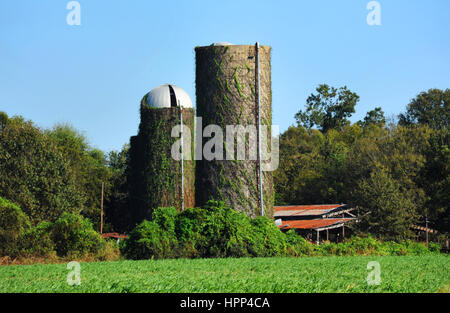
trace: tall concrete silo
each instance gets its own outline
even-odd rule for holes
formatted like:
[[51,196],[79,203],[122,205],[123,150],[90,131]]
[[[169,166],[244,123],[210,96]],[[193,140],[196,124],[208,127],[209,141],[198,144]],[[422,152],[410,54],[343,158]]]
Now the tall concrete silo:
[[[143,97],[140,107],[140,115],[141,119],[138,134],[130,138],[129,183],[130,204],[134,223],[138,223],[144,219],[150,220],[154,209],[160,207],[176,207],[179,211],[184,207],[194,207],[195,195],[194,190],[195,168],[195,162],[192,157],[193,151],[185,151],[189,148],[185,145],[184,155],[191,160],[177,160],[172,157],[172,148],[175,142],[181,138],[178,132],[176,137],[172,137],[172,128],[180,124],[181,116],[180,105],[182,109],[183,124],[190,129],[191,138],[186,131],[183,136],[185,143],[190,140],[193,144],[194,128],[194,111],[191,100],[186,92],[177,86],[166,84],[153,89]],[[180,193],[183,187],[184,193]],[[184,197],[184,206],[182,201]]]
[[[226,125],[232,125],[253,126],[257,128],[261,125],[266,125],[268,130],[267,142],[270,147],[271,138],[270,134],[272,121],[271,104],[271,50],[270,46],[248,45],[233,45],[226,43],[219,43],[208,46],[196,47],[196,102],[197,116],[202,118],[203,128],[212,123],[218,125],[223,129],[223,140],[226,141]],[[249,155],[243,160],[208,160],[204,159],[197,161],[196,170],[196,206],[201,205],[211,198],[223,200],[234,209],[241,211],[252,217],[263,214],[272,217],[273,197],[273,181],[271,172],[260,171],[260,153],[257,159],[249,159]],[[249,136],[246,140],[246,149],[251,141]],[[261,194],[264,199],[261,207]],[[228,147],[224,144],[224,152]]]

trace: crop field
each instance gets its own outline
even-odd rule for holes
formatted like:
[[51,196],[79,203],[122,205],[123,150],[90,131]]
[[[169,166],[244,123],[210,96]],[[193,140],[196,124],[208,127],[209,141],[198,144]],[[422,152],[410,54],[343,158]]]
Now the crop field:
[[[381,257],[365,256],[331,257],[277,258],[205,259],[193,259],[128,261],[81,263],[80,271],[81,285],[70,286],[67,282],[67,277],[70,271],[65,264],[31,265],[18,265],[0,266],[0,292],[149,292],[153,293],[168,292],[235,292],[252,293],[329,292],[429,292],[446,291],[450,282],[450,258],[444,254],[432,256],[387,256]],[[369,285],[366,279],[373,270],[366,267],[371,260],[380,263],[380,285]]]

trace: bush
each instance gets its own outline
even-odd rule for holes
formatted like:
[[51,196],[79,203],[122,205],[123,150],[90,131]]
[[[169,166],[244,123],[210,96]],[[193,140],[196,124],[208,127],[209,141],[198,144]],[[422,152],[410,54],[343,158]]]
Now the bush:
[[442,248],[442,246],[438,243],[430,242],[429,245],[429,249],[431,253],[440,253],[440,252]]
[[38,225],[28,230],[24,235],[21,241],[21,249],[20,254],[25,257],[52,257],[56,256],[55,245],[51,237],[51,229],[53,225],[51,222],[43,222]]
[[138,259],[145,259],[154,258],[156,259],[173,257],[174,249],[177,243],[175,237],[168,232],[160,228],[160,226],[155,221],[149,222],[151,221],[144,220],[131,232],[129,237],[125,241],[121,248],[121,252],[128,258],[137,260]]
[[58,256],[63,257],[69,256],[72,257],[78,257],[95,256],[105,248],[106,243],[99,233],[98,233],[93,229],[92,224],[89,220],[77,214],[63,213],[50,227],[51,238],[55,245],[55,249]]
[[32,224],[36,225],[43,221],[54,221],[64,212],[74,212],[82,203],[82,196],[69,170],[69,164],[59,150],[55,142],[40,129],[34,126],[32,122],[26,122],[19,118],[10,118],[0,133],[0,188],[2,195],[17,204],[29,218]]
[[144,259],[153,258],[157,259],[164,258],[171,258],[176,256],[178,244],[175,234],[177,212],[175,208],[171,207],[169,208],[159,208],[153,211],[152,216],[152,222],[145,220],[138,225],[130,234],[129,238],[121,245],[121,251],[127,258],[134,259]]
[[409,240],[407,241],[406,242],[406,248],[408,252],[409,255],[419,255],[428,254],[432,252],[426,247],[426,246],[424,243],[414,242]]
[[236,257],[249,256],[248,247],[250,239],[249,237],[251,225],[247,216],[243,213],[239,213],[225,205],[223,201],[215,201],[211,200],[203,207],[204,213],[204,219],[200,225],[199,230],[199,234],[197,244],[197,249],[203,257],[228,257],[232,256]]
[[207,244],[206,240],[203,235],[200,234],[200,230],[206,219],[207,219],[208,211],[202,208],[188,208],[182,212],[178,215],[176,221],[175,230],[179,244],[179,254],[190,258],[200,257],[199,249]]
[[313,245],[301,236],[297,234],[296,233],[293,229],[292,229],[287,232],[286,233],[287,252],[289,255],[296,256],[301,256],[310,255],[313,253],[314,249]]
[[239,213],[226,206],[223,202],[210,200],[205,206],[198,208],[190,208],[178,214],[174,208],[159,208],[153,211],[152,222],[144,221],[135,228],[121,246],[121,250],[127,258],[138,259],[184,257],[192,258],[203,257],[244,257],[301,256],[312,255],[319,256],[342,255],[392,255],[425,254],[435,251],[439,251],[440,246],[432,244],[428,250],[423,244],[409,242],[401,243],[380,241],[370,235],[366,237],[353,237],[342,243],[328,243],[320,245],[313,245],[293,230],[286,233],[281,232],[272,220],[262,216],[252,219],[243,213]]
[[30,223],[29,219],[22,211],[18,206],[7,200],[1,197],[0,198],[0,255],[7,256],[15,256],[19,254],[19,247],[20,241],[25,232],[30,228]]
[[252,235],[251,240],[250,251],[253,256],[259,256],[263,257],[274,256],[282,256],[287,254],[286,236],[278,228],[271,219],[264,216],[260,216],[251,220],[252,229],[250,229]]

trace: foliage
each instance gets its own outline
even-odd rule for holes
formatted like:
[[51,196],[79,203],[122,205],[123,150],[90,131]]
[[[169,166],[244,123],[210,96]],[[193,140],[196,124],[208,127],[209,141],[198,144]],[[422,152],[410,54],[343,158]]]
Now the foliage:
[[129,145],[127,144],[123,146],[122,151],[113,151],[108,154],[108,167],[111,173],[109,183],[110,188],[105,196],[104,209],[105,216],[104,220],[106,224],[104,229],[111,225],[111,230],[121,233],[129,232],[133,227],[131,220],[131,216],[129,208],[128,183],[127,177],[128,169]]
[[210,257],[257,257],[331,255],[388,255],[427,254],[433,252],[439,252],[440,248],[433,246],[430,250],[422,245],[411,242],[398,243],[392,242],[382,242],[370,236],[365,238],[353,237],[343,243],[331,243],[320,245],[313,245],[292,230],[285,233],[281,232],[271,219],[260,216],[252,219],[227,207],[223,202],[210,200],[206,205],[200,208],[190,208],[178,214],[175,208],[159,208],[153,212],[152,221],[144,221],[136,227],[122,245],[121,250],[125,257],[132,259],[166,258],[183,257],[191,258]]
[[[276,191],[276,204],[301,204],[346,203],[358,207],[361,215],[370,212],[354,231],[363,234],[370,232],[379,237],[386,239],[400,239],[413,238],[409,228],[413,224],[423,225],[427,215],[430,227],[447,234],[450,228],[449,200],[450,140],[448,125],[448,91],[433,90],[421,94],[409,104],[398,125],[394,123],[386,124],[383,112],[379,107],[369,111],[364,119],[352,125],[345,123],[326,132],[310,129],[313,125],[300,119],[297,127],[292,126],[280,136],[280,165],[274,173],[274,184]],[[316,115],[322,119],[325,114],[319,102],[329,103],[325,100],[334,95],[329,87],[319,86],[317,95],[312,95],[305,112],[297,115],[297,119],[305,116],[314,121]]]
[[18,206],[7,200],[1,197],[0,198],[0,256],[12,255],[17,253],[18,246],[21,238],[26,231],[30,228],[30,222],[28,218],[22,211]]
[[280,231],[273,221],[268,218],[264,216],[259,216],[251,220],[252,227],[251,232],[252,236],[251,239],[251,243],[249,247],[250,252],[252,256],[260,256],[264,257],[271,256],[282,256],[287,254],[287,247],[285,235]]
[[291,229],[285,233],[286,235],[287,254],[294,256],[299,256],[312,255],[314,250],[314,246],[303,237],[297,234],[296,233],[295,231]]
[[10,118],[0,133],[0,189],[1,195],[18,204],[34,225],[44,220],[54,221],[62,212],[75,212],[83,200],[69,169],[69,165],[53,141],[42,131],[29,122],[23,120],[23,118]]
[[170,233],[163,230],[159,227],[157,223],[153,221],[151,222],[144,220],[131,232],[121,248],[121,251],[125,257],[132,259],[146,259],[153,258],[157,259],[162,258],[169,258],[173,256],[174,246],[176,242],[175,238]]
[[363,120],[358,122],[358,124],[362,127],[367,127],[374,124],[378,126],[384,126],[386,123],[386,119],[384,115],[384,113],[380,106],[375,108],[375,109],[368,112],[367,113]]
[[103,152],[90,146],[85,136],[78,131],[70,124],[56,124],[51,130],[47,130],[46,133],[55,143],[68,163],[68,171],[73,178],[82,197],[82,202],[79,206],[84,216],[88,217],[94,225],[96,229],[100,229],[100,199],[102,182],[105,182],[104,195],[105,198],[109,198],[111,193],[111,178],[112,174],[110,169],[107,165],[107,159]]
[[418,124],[427,125],[431,128],[436,129],[449,129],[450,109],[450,89],[443,90],[435,89],[431,89],[426,92],[422,92],[418,95],[407,105],[406,112],[399,115],[399,123],[406,126],[414,124]]
[[355,192],[355,198],[358,204],[363,208],[360,212],[364,216],[358,226],[368,232],[379,234],[381,237],[399,240],[403,240],[410,237],[410,226],[416,222],[415,209],[415,205],[408,193],[402,191],[398,182],[392,179],[386,171],[382,169],[372,173],[369,179],[361,181]]
[[54,243],[56,252],[58,256],[63,257],[69,256],[76,257],[82,257],[91,255],[95,255],[105,248],[105,242],[101,236],[93,229],[92,224],[89,220],[77,214],[63,213],[51,226],[49,230],[51,234],[51,238]]
[[51,229],[54,223],[44,221],[37,225],[31,228],[23,235],[20,246],[20,251],[18,254],[25,257],[42,257],[53,258],[56,254],[55,248],[55,244],[52,239]]
[[317,94],[311,94],[306,101],[306,110],[304,111],[300,110],[295,116],[298,124],[303,126],[308,129],[313,127],[318,126],[322,132],[326,132],[330,129],[340,129],[350,123],[348,119],[355,111],[355,107],[359,99],[358,95],[348,90],[346,86],[339,88],[331,87],[325,84],[321,84],[316,89]]
[[0,131],[1,131],[5,128],[7,123],[9,119],[8,115],[5,112],[1,111],[0,112]]

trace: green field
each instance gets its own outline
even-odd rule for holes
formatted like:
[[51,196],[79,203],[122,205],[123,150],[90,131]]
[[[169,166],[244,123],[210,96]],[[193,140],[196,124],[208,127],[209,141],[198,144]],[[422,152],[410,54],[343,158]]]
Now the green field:
[[[300,292],[437,292],[450,282],[450,258],[445,255],[435,255],[433,256],[391,256],[377,257],[371,256],[343,257],[268,258],[214,259],[191,259],[129,261],[81,263],[81,284],[77,286],[69,286],[65,280],[69,272],[65,264],[0,266],[0,292],[243,292],[258,293],[273,292],[277,293]],[[368,261],[378,261],[381,269],[381,285],[367,285],[366,278],[369,273],[367,267]]]

